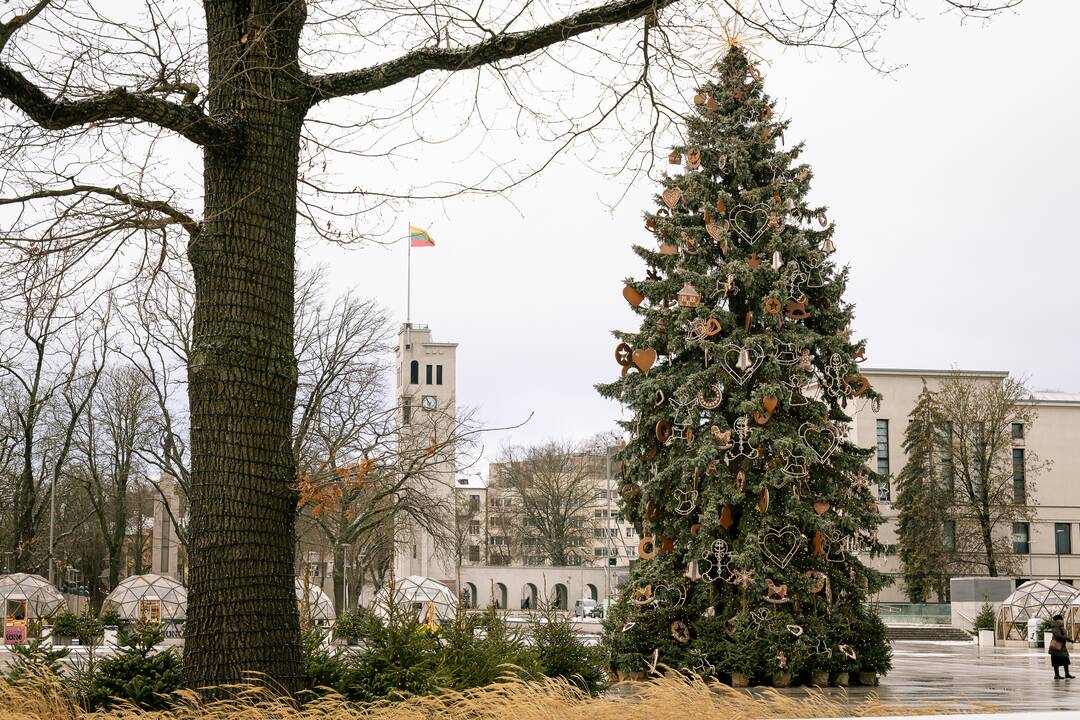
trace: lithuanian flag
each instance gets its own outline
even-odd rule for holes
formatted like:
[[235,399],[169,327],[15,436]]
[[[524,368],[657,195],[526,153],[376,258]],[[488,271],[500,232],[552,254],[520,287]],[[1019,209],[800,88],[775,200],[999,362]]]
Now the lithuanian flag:
[[411,226],[409,228],[410,245],[413,247],[433,247],[435,243],[432,237],[425,230]]

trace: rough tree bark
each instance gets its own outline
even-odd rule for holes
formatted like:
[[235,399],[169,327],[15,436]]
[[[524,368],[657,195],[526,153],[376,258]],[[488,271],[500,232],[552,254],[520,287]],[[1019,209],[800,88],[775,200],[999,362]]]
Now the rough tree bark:
[[293,298],[297,176],[301,128],[307,107],[297,59],[305,6],[294,2],[206,2],[209,55],[210,116],[241,124],[245,131],[240,147],[209,145],[204,148],[205,222],[187,250],[196,283],[192,355],[189,370],[192,464],[190,588],[185,653],[185,684],[194,688],[241,680],[241,671],[262,672],[289,693],[301,689],[303,674],[297,606],[293,586],[295,549],[296,473],[291,444],[297,365],[293,350]]

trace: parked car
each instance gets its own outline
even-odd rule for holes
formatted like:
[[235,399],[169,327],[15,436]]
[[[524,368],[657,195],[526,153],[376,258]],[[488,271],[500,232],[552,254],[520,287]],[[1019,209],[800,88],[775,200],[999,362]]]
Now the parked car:
[[602,618],[604,612],[597,601],[592,599],[580,599],[575,602],[574,617],[593,618]]

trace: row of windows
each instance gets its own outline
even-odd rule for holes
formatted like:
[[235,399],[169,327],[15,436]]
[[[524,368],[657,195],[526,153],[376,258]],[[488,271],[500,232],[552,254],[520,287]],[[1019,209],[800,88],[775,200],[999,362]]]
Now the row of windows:
[[[425,370],[425,384],[430,385],[443,385],[443,366],[427,364]],[[416,385],[420,383],[420,366],[418,360],[413,360],[410,364],[410,384]]]
[[[876,419],[876,471],[884,478],[878,486],[878,501],[883,502],[891,501],[890,466],[889,419]],[[1026,504],[1025,452],[1023,447],[1013,447],[1012,452],[1013,480],[1013,501],[1017,504]],[[951,444],[943,441],[945,456],[942,461],[944,479],[950,490],[952,485],[952,460],[949,455]],[[1015,421],[1011,426],[1011,438],[1015,441],[1024,439],[1024,424]],[[951,422],[942,431],[945,440],[952,434]],[[981,463],[981,457],[976,454],[976,460]],[[975,433],[979,434],[980,428],[976,426]]]
[[[1018,554],[1030,554],[1031,536],[1030,523],[1023,522],[1021,523],[1013,523],[1012,532],[1013,550]],[[1055,554],[1072,554],[1072,545],[1071,538],[1072,532],[1070,523],[1054,523],[1054,534]]]

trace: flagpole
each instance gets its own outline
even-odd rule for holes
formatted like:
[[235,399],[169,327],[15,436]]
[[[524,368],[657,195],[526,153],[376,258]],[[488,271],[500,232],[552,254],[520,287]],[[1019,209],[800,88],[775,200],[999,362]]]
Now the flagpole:
[[411,230],[406,234],[407,246],[407,313],[406,324],[407,326],[411,325],[411,250],[412,244]]

